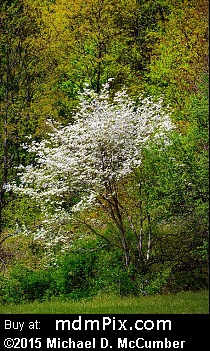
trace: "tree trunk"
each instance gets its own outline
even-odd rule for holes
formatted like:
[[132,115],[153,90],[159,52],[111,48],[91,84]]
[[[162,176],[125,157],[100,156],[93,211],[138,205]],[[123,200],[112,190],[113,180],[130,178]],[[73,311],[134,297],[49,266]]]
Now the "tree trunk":
[[4,205],[4,199],[6,190],[6,186],[8,182],[8,171],[9,167],[8,156],[8,119],[9,99],[9,90],[10,70],[9,54],[7,51],[6,60],[6,83],[5,104],[5,108],[3,112],[3,123],[4,127],[3,142],[3,167],[1,184],[0,195],[0,233],[2,232],[3,228],[3,222],[2,213]]
[[149,213],[147,217],[148,219],[148,237],[147,252],[147,256],[146,258],[147,264],[150,258],[151,246],[152,242],[151,238],[152,238],[151,220]]

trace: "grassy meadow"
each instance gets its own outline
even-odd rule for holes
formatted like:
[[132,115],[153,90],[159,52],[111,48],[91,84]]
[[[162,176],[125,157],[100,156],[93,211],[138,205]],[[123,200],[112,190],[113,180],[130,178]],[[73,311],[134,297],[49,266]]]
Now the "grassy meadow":
[[175,294],[132,297],[126,297],[122,298],[112,295],[96,296],[91,299],[79,301],[74,301],[70,300],[66,301],[56,300],[48,302],[36,302],[18,305],[0,305],[0,314],[209,314],[209,291],[200,291],[198,292],[182,292]]

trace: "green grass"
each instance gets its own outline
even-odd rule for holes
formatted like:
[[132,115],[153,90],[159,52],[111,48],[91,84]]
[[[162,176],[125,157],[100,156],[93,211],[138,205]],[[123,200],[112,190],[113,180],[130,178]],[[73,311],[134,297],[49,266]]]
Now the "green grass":
[[71,301],[64,301],[56,300],[49,302],[36,302],[19,305],[8,305],[0,306],[0,314],[78,314],[209,314],[209,291],[201,291],[199,292],[182,292],[175,294],[131,297],[122,298],[114,296],[97,296],[90,300],[85,300],[77,302]]

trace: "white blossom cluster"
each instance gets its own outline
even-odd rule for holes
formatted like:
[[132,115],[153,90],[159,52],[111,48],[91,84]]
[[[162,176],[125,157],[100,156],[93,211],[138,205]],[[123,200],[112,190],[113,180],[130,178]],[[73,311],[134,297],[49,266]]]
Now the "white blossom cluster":
[[80,97],[80,103],[78,111],[75,117],[75,123],[62,126],[49,121],[53,130],[49,135],[49,139],[39,143],[33,142],[28,148],[28,152],[34,152],[36,156],[36,164],[25,167],[20,166],[20,185],[15,187],[16,190],[37,200],[47,203],[57,203],[58,208],[62,208],[62,203],[66,195],[77,192],[79,200],[71,209],[72,212],[82,210],[97,203],[97,195],[108,189],[107,185],[116,183],[141,164],[141,151],[153,140],[162,139],[167,141],[167,134],[174,128],[170,120],[170,115],[165,111],[161,100],[155,102],[150,98],[142,98],[141,102],[138,107],[133,99],[129,98],[125,90],[117,92],[112,100],[109,94],[109,83],[107,83],[100,94],[96,94],[87,87]]

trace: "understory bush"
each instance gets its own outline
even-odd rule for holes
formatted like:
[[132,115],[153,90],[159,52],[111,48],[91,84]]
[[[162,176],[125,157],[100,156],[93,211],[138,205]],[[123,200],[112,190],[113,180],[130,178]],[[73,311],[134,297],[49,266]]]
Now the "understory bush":
[[97,280],[96,282],[98,291],[109,293],[114,293],[123,296],[136,293],[138,289],[135,281],[132,267],[126,268],[123,261],[122,253],[119,251],[104,251],[98,256],[97,265]]
[[62,296],[62,297],[75,299],[86,298],[94,293],[94,284],[95,286],[94,277],[95,272],[94,263],[94,254],[90,253],[72,253],[74,254],[65,255],[58,258],[57,262],[57,266],[44,268],[37,270],[26,268],[21,265],[17,265],[6,277],[2,276],[0,280],[0,303],[21,303],[25,301],[30,302],[35,300],[42,301],[51,299],[54,296]]
[[56,265],[35,269],[26,268],[23,264],[18,264],[9,272],[0,278],[0,303],[18,304],[26,302],[51,300],[54,297],[59,297],[63,300],[70,299],[76,300],[84,298],[91,298],[97,294],[114,294],[122,297],[129,295],[145,295],[166,293],[193,290],[205,289],[208,288],[208,272],[206,260],[196,260],[180,264],[174,263],[157,264],[149,266],[146,271],[140,267],[132,266],[126,268],[123,261],[124,258],[122,252],[108,248],[98,250],[94,250],[89,247],[87,249],[60,255],[56,259]]
[[95,265],[96,255],[95,253],[90,251],[85,252],[80,252],[67,254],[58,259],[58,265],[55,273],[56,277],[56,286],[57,294],[67,296],[70,298],[76,299],[88,297],[90,295],[94,294],[95,281],[96,269]]
[[25,268],[20,265],[15,267],[8,277],[2,277],[0,281],[0,302],[21,303],[25,301],[30,302],[36,300],[43,301],[47,295],[52,296],[55,292],[55,283],[51,269],[34,270],[27,268]]

